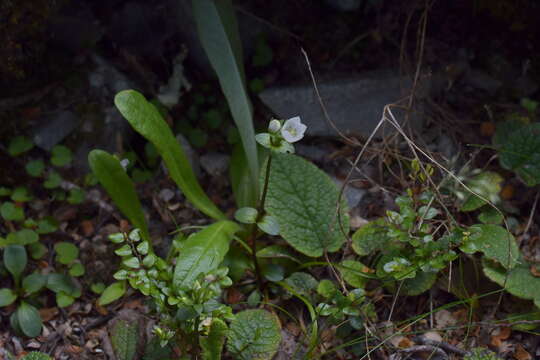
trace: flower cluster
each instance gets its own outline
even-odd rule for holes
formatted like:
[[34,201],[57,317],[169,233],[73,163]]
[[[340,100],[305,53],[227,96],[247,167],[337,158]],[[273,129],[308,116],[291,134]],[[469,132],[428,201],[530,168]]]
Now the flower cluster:
[[283,153],[294,153],[294,146],[291,144],[302,139],[307,128],[307,126],[301,122],[300,117],[296,116],[285,121],[274,119],[271,120],[268,127],[268,133],[261,133],[256,135],[255,140],[261,145],[273,151]]

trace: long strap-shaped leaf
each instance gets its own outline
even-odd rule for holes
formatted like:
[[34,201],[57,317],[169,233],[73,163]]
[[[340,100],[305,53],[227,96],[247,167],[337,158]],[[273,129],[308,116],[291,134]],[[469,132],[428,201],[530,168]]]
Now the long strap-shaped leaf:
[[119,93],[115,96],[115,105],[136,131],[155,145],[158,151],[165,162],[171,176],[190,202],[191,202],[200,210],[207,215],[215,219],[226,219],[225,215],[220,211],[208,197],[200,186],[185,154],[169,127],[163,119],[154,105],[148,102],[143,95],[133,90],[126,90]]
[[101,150],[94,150],[89,153],[88,159],[91,170],[123,214],[127,217],[132,224],[141,231],[143,238],[151,244],[147,225],[142,208],[133,183],[124,170],[118,159],[106,152]]
[[242,49],[234,9],[230,0],[192,0],[193,9],[199,35],[202,45],[206,52],[212,66],[216,72],[223,92],[228,102],[234,120],[239,130],[249,167],[251,181],[256,194],[258,194],[258,160],[254,135],[252,108],[246,89],[243,62]]

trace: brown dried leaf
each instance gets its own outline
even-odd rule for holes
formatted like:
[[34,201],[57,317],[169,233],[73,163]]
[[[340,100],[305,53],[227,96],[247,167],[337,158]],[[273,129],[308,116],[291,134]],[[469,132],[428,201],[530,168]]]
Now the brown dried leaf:
[[57,307],[53,307],[51,308],[43,308],[39,309],[39,313],[41,318],[43,321],[43,322],[47,322],[55,318],[59,311]]
[[91,236],[94,232],[94,225],[92,221],[90,220],[85,220],[81,222],[81,228],[84,236],[87,237]]
[[504,340],[508,339],[511,333],[511,328],[509,327],[504,327],[500,328],[496,328],[491,337],[491,345],[494,346],[499,349],[503,346],[503,340]]
[[517,360],[532,360],[532,357],[530,353],[525,350],[521,344],[517,344],[516,349],[513,355],[513,357]]

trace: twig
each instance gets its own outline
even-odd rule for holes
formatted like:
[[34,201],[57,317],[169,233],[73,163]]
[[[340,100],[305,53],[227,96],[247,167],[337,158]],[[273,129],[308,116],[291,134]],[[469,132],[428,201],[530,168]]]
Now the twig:
[[420,344],[425,345],[427,345],[440,348],[446,351],[447,352],[455,353],[461,356],[465,356],[470,354],[470,352],[461,349],[455,346],[445,342],[428,339],[422,336],[418,336],[418,337],[413,338],[413,341]]
[[441,348],[436,346],[428,345],[417,345],[404,349],[400,349],[399,352],[402,353],[408,353],[425,352],[429,352],[435,354],[436,354],[444,359],[448,359],[449,357],[447,353]]
[[528,232],[532,223],[533,218],[536,211],[536,209],[540,193],[540,190],[538,193],[537,191],[535,198],[529,217],[525,228],[523,232],[523,233],[525,236]]

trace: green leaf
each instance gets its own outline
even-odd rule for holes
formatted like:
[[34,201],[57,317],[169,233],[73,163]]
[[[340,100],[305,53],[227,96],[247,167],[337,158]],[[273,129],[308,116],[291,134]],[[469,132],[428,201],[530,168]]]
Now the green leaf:
[[262,219],[257,222],[257,227],[262,231],[265,233],[270,235],[275,236],[279,235],[280,231],[279,223],[277,221],[273,216],[267,214],[262,217]]
[[123,260],[122,263],[123,264],[128,267],[132,269],[136,269],[139,268],[140,264],[140,263],[137,257],[128,257]]
[[370,276],[362,276],[363,273],[367,273],[369,269],[363,264],[357,261],[351,260],[343,260],[338,268],[338,269],[345,282],[351,286],[355,288],[364,288]]
[[58,228],[59,227],[59,223],[57,220],[50,216],[46,216],[38,221],[38,227],[36,231],[40,234],[47,234],[55,232]]
[[531,272],[531,264],[523,261],[511,270],[506,270],[494,262],[483,259],[482,263],[484,273],[488,278],[504,288],[511,294],[521,298],[533,300],[537,303],[540,303],[540,277],[534,276]]
[[5,268],[11,273],[17,282],[19,279],[27,264],[27,255],[26,251],[24,247],[20,245],[8,245],[4,250],[3,259]]
[[45,164],[44,164],[43,160],[39,159],[37,160],[33,160],[29,162],[25,165],[25,169],[27,173],[31,176],[35,177],[39,177],[42,175],[45,168]]
[[22,331],[26,336],[31,337],[36,337],[40,335],[42,330],[42,321],[38,311],[34,306],[30,305],[23,301],[19,306],[16,311],[16,315],[18,323]]
[[377,251],[383,250],[387,245],[390,239],[387,235],[388,229],[384,217],[376,220],[372,221],[358,229],[352,236],[352,248],[359,256],[365,256]]
[[288,248],[284,246],[276,245],[271,245],[257,251],[257,258],[282,258],[291,260],[299,264],[303,262],[298,259],[292,251]]
[[486,206],[488,207],[483,208],[481,213],[478,216],[478,220],[483,223],[486,224],[493,224],[498,225],[502,224],[504,219],[504,215],[503,215],[494,208],[490,206]]
[[52,170],[48,172],[48,174],[47,178],[43,184],[46,189],[54,189],[60,186],[62,179],[60,175],[59,175],[56,171]]
[[145,99],[143,95],[133,90],[128,90],[118,93],[115,97],[115,104],[121,113],[129,122],[133,128],[148,140],[153,143],[162,157],[169,171],[170,175],[182,191],[189,201],[193,203],[197,208],[207,215],[215,219],[225,219],[225,215],[221,212],[207,196],[200,186],[194,173],[187,157],[165,121],[163,119],[155,107]]
[[500,155],[499,158],[501,166],[507,169],[512,170],[517,173],[528,186],[534,186],[540,183],[540,123],[534,123],[522,127],[512,132],[507,134],[503,141],[499,151]]
[[294,272],[283,281],[290,286],[289,287],[297,293],[301,295],[309,297],[317,288],[318,282],[313,276],[307,273],[301,272]]
[[67,200],[70,204],[81,204],[85,199],[86,194],[85,191],[79,188],[74,188],[69,191],[69,194]]
[[234,359],[247,360],[267,360],[271,359],[277,351],[281,340],[280,325],[278,319],[272,314],[264,310],[246,310],[236,314],[235,318],[230,325],[227,347],[229,352],[234,355]]
[[63,292],[60,292],[56,293],[56,302],[58,307],[63,308],[69,306],[73,303],[75,299],[74,297]]
[[258,212],[255,208],[249,207],[242,207],[235,212],[234,217],[238,222],[246,224],[252,224],[256,222],[258,214]]
[[30,251],[30,256],[35,260],[42,258],[47,252],[47,247],[41,243],[37,242],[39,243],[35,243],[28,245],[29,253]]
[[[259,169],[256,145],[254,135],[252,107],[246,89],[243,62],[242,47],[233,5],[230,0],[217,1],[207,0],[193,0],[192,4],[199,37],[212,66],[217,74],[222,90],[226,98],[234,120],[239,131],[247,159],[251,182],[255,194],[258,194],[258,173]],[[250,203],[239,206],[254,205]]]
[[15,244],[21,245],[23,246],[39,242],[39,235],[35,232],[29,229],[24,229],[8,234],[4,245]]
[[23,208],[16,206],[14,203],[10,202],[4,202],[0,208],[0,213],[5,220],[10,221],[20,221],[24,220],[24,212]]
[[23,153],[28,151],[34,147],[34,145],[30,139],[24,136],[18,136],[13,138],[10,142],[8,147],[8,151],[11,156],[17,156]]
[[2,197],[6,196],[10,196],[12,192],[12,190],[6,187],[2,186],[0,186],[0,196]]
[[134,321],[130,322],[126,320],[120,319],[113,325],[111,332],[111,344],[118,360],[132,360],[136,357],[139,334],[139,327],[138,322]]
[[67,242],[60,242],[53,245],[56,252],[56,260],[62,264],[67,265],[73,262],[79,255],[79,251],[78,247],[71,243]]
[[165,345],[167,346],[161,347],[160,340],[158,336],[154,336],[151,340],[147,342],[143,356],[143,360],[169,360],[173,359],[172,354],[172,350],[170,344]]
[[400,294],[410,296],[415,296],[419,295],[428,290],[434,285],[437,278],[437,273],[433,272],[426,272],[418,271],[415,277],[403,280],[403,283],[400,290]]
[[497,261],[506,268],[513,268],[517,263],[519,256],[519,249],[512,234],[502,227],[497,225],[485,224],[476,224],[467,229],[471,233],[469,237],[460,248],[463,252],[473,253],[479,251],[483,252],[487,258]]
[[102,294],[105,289],[105,284],[101,282],[99,282],[91,284],[91,291],[95,293],[96,294]]
[[331,281],[327,279],[324,279],[318,284],[317,289],[317,293],[326,299],[330,299],[334,297],[334,296],[337,292],[337,288],[335,284]]
[[[494,203],[499,202],[499,193],[501,190],[501,184],[504,180],[498,173],[486,171],[475,176],[467,181],[467,186],[476,193]],[[466,212],[475,210],[485,205],[487,203],[477,196],[470,193],[459,210]]]
[[17,295],[16,294],[12,289],[7,288],[3,288],[1,289],[0,290],[0,307],[2,307],[7,306],[11,304],[17,299]]
[[22,358],[21,360],[52,360],[52,358],[46,354],[40,352],[32,351]]
[[90,152],[88,159],[91,169],[111,197],[114,202],[122,212],[136,228],[141,229],[144,239],[150,241],[146,220],[138,197],[137,196],[133,183],[125,172],[118,159],[104,151],[100,150],[94,150]]
[[272,282],[276,282],[280,281],[284,279],[285,271],[284,267],[278,264],[276,264],[270,263],[263,267],[261,271],[262,275],[268,280]]
[[345,241],[349,230],[349,223],[345,201],[341,200],[340,215],[336,214],[339,192],[334,182],[323,172],[314,165],[299,157],[288,154],[273,154],[265,206],[268,212],[277,219],[280,227],[280,234],[288,243],[303,254],[313,257],[321,256],[325,250],[331,252],[337,251]]
[[26,294],[30,294],[39,292],[46,285],[47,281],[47,276],[43,275],[39,273],[32,273],[24,278],[22,282],[22,286]]
[[218,318],[213,318],[208,331],[208,336],[203,336],[199,337],[199,342],[202,349],[202,360],[220,360],[222,359],[221,355],[224,343],[227,335],[228,329],[226,323],[222,320]]
[[113,283],[106,288],[98,300],[98,304],[101,306],[104,306],[113,302],[119,299],[125,294],[126,290],[126,285],[125,281],[119,281]]
[[51,158],[50,160],[53,165],[59,167],[63,167],[71,163],[72,159],[72,153],[70,149],[65,146],[61,145],[56,145],[52,148],[51,153]]
[[29,192],[28,188],[24,187],[18,187],[13,190],[13,191],[11,195],[11,199],[15,202],[26,202],[32,199],[32,195]]
[[70,295],[73,295],[77,293],[78,289],[72,278],[68,275],[56,273],[51,273],[47,275],[47,283],[46,287],[50,290],[56,293],[63,292]]
[[230,241],[235,232],[239,231],[239,226],[233,222],[224,220],[213,224],[190,236],[185,242],[180,254],[177,259],[173,280],[174,287],[177,289],[190,289],[193,282],[201,273],[207,273],[217,268],[224,258],[229,248]]
[[79,262],[75,262],[70,268],[68,272],[70,276],[77,277],[79,277],[85,274],[85,267]]

